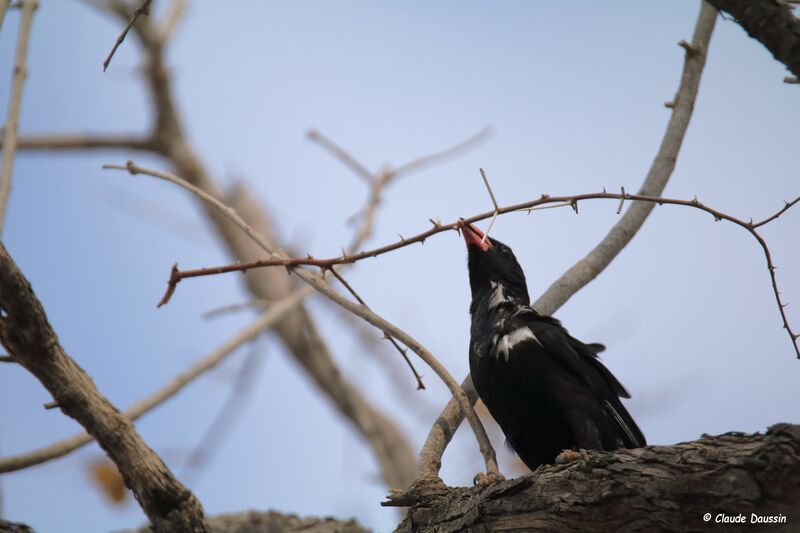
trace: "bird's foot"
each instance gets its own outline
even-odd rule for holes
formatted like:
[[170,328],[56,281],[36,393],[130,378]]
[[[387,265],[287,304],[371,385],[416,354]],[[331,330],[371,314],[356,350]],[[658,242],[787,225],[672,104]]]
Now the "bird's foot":
[[505,480],[504,476],[498,472],[490,472],[486,473],[480,472],[476,474],[473,480],[474,485],[483,487],[487,487],[495,484]]
[[555,462],[557,464],[566,464],[577,461],[581,458],[581,454],[574,450],[569,449],[565,449],[556,457]]

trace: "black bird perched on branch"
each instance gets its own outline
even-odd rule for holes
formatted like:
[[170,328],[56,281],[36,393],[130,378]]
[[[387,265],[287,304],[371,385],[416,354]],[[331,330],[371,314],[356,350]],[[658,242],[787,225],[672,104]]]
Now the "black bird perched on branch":
[[508,442],[526,465],[532,470],[543,464],[552,463],[562,451],[578,448],[604,450],[641,447],[646,445],[644,436],[619,399],[631,397],[622,385],[599,360],[597,354],[605,349],[602,344],[586,344],[572,337],[557,319],[540,314],[531,307],[524,274],[511,249],[497,240],[487,237],[477,228],[462,221],[458,222],[468,249],[469,276],[472,294],[471,312],[470,368],[473,382],[480,397],[507,437]]

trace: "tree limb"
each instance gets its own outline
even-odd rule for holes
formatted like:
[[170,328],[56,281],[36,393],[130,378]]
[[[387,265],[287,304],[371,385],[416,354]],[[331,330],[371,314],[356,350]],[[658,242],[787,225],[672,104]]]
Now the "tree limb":
[[192,493],[176,479],[157,454],[150,449],[135,429],[130,419],[120,412],[99,392],[90,378],[64,351],[48,321],[44,310],[29,284],[2,244],[0,244],[0,340],[12,356],[38,379],[51,394],[63,412],[80,423],[98,442],[117,466],[127,486],[132,490],[156,532],[169,532],[180,531],[201,533],[207,531],[204,521],[202,506]]
[[[800,425],[776,424],[765,434],[728,433],[720,436],[705,436],[696,441],[668,446],[657,446],[612,452],[580,451],[581,458],[574,462],[542,466],[531,475],[500,483],[488,488],[453,488],[427,494],[405,504],[412,504],[407,517],[396,531],[400,533],[449,533],[459,531],[532,531],[543,532],[588,531],[602,532],[677,531],[685,532],[739,529],[738,524],[720,524],[722,515],[745,515],[747,522],[740,529],[751,530],[751,514],[775,517],[777,522],[762,525],[757,531],[796,532],[800,519]],[[708,523],[702,517],[710,512]]]
[[[667,128],[657,155],[640,190],[640,194],[660,196],[673,170],[694,106],[711,36],[718,12],[701,0],[701,7],[695,27],[691,46],[700,53],[691,53],[686,49],[681,81]],[[558,279],[548,289],[533,305],[543,314],[552,314],[573,295],[598,275],[629,242],[641,227],[655,204],[634,203],[626,211],[625,215],[593,250]],[[438,478],[442,455],[463,418],[457,403],[451,399],[431,429],[420,453],[416,474],[418,480],[428,478]],[[469,374],[462,384],[463,390],[473,392],[474,388]],[[477,399],[477,393],[471,397]]]
[[777,0],[706,0],[719,10],[729,13],[742,28],[747,32],[750,37],[759,41],[771,52],[774,58],[785,65],[795,76],[800,77],[800,21],[785,2]]

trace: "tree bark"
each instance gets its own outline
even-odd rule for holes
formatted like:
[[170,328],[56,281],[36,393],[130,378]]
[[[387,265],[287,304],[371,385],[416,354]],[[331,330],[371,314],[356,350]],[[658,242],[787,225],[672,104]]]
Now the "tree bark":
[[743,27],[750,37],[759,41],[768,49],[777,60],[784,64],[795,76],[800,77],[800,20],[793,13],[788,5],[777,0],[706,0],[719,10],[727,13],[734,17],[737,23]]
[[0,340],[14,360],[31,372],[52,395],[59,408],[67,415],[79,422],[107,453],[117,466],[126,484],[132,491],[149,519],[155,531],[168,533],[178,531],[190,533],[202,533],[206,531],[202,506],[192,493],[176,479],[157,454],[149,448],[134,427],[132,421],[101,394],[89,376],[63,349],[47,318],[44,308],[4,246],[0,242]]
[[[800,530],[800,425],[776,424],[765,434],[729,433],[714,437],[705,436],[696,441],[668,446],[657,446],[613,452],[581,451],[577,461],[540,467],[532,475],[496,484],[487,488],[439,488],[429,492],[403,495],[412,508],[396,531],[400,533],[512,531],[562,532],[567,531],[620,532],[656,531],[705,531],[712,527],[717,531],[758,530],[784,532]],[[777,523],[751,523],[751,513],[764,517],[776,517]],[[722,522],[722,515],[731,517],[744,514],[745,524]],[[710,521],[704,521],[705,513],[710,513]]]

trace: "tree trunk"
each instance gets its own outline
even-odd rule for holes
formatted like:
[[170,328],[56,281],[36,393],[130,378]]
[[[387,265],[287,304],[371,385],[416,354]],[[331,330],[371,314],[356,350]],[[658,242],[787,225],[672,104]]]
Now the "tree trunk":
[[[738,530],[779,532],[800,531],[800,425],[776,424],[765,434],[731,433],[670,446],[657,446],[613,452],[580,451],[581,458],[575,461],[541,467],[532,475],[496,484],[487,488],[442,488],[394,497],[412,505],[406,518],[396,532],[513,531],[565,532],[569,531],[618,532],[653,531],[734,531]],[[772,523],[752,522],[754,515]],[[703,519],[710,512],[710,520]]]

